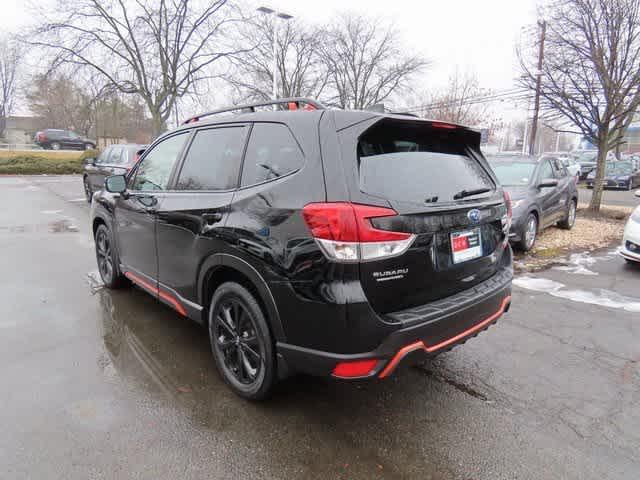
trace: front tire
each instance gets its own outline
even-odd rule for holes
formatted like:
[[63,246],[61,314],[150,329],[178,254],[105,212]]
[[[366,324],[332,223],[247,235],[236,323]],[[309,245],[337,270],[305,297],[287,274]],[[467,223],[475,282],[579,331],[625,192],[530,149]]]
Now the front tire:
[[84,175],[83,182],[84,190],[87,202],[90,204],[92,203],[92,199],[93,193],[90,186],[88,177]]
[[91,144],[88,143],[84,145],[84,150],[91,150],[95,148],[95,147]]
[[210,343],[216,365],[222,377],[235,393],[244,398],[251,400],[261,400],[270,394],[276,382],[276,363],[273,343],[265,317],[255,297],[243,286],[234,282],[227,282],[218,287],[211,299],[208,322]]
[[61,149],[61,145],[59,143],[55,142],[53,143],[51,143],[50,147],[52,150],[56,150],[56,151]]
[[96,257],[98,265],[98,269],[101,277],[106,287],[112,289],[120,288],[125,282],[125,278],[119,270],[119,264],[117,255],[110,230],[104,224],[100,224],[96,230],[94,238],[95,239]]
[[571,230],[575,224],[576,217],[577,213],[577,204],[576,200],[571,200],[567,209],[567,213],[565,219],[557,223],[559,227],[567,230]]
[[538,219],[536,215],[532,212],[528,214],[528,215],[526,220],[520,233],[520,239],[515,245],[521,252],[526,252],[532,249],[535,243],[537,237],[538,227]]

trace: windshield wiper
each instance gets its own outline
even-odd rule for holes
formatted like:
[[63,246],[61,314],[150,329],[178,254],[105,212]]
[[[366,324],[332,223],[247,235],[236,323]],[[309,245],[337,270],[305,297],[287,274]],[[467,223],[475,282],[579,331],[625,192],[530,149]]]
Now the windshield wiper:
[[471,190],[463,190],[457,193],[453,196],[453,199],[456,200],[462,199],[467,197],[476,195],[484,193],[491,192],[492,190],[491,188],[485,187],[484,188],[480,188]]

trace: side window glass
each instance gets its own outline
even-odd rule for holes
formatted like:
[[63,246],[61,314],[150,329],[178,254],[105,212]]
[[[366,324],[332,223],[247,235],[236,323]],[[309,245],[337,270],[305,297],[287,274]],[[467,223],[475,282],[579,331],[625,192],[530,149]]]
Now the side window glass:
[[256,123],[253,128],[247,148],[242,175],[241,186],[247,186],[278,178],[298,170],[304,164],[304,157],[295,139],[288,128],[281,124]]
[[112,165],[119,164],[122,151],[122,148],[118,147],[113,147],[115,148],[112,148],[108,158],[105,163]]
[[105,164],[107,159],[108,159],[111,151],[111,147],[107,147],[99,154],[97,158],[95,163],[98,164]]
[[550,162],[546,160],[541,167],[540,173],[539,180],[542,180],[551,178],[555,178]]
[[241,160],[245,142],[247,127],[222,127],[197,131],[189,148],[177,182],[176,189],[183,190],[229,190],[237,186]]
[[162,190],[166,189],[172,169],[181,152],[189,133],[190,132],[182,132],[182,133],[172,136],[162,141],[153,147],[139,164],[131,189],[144,191],[153,190]]

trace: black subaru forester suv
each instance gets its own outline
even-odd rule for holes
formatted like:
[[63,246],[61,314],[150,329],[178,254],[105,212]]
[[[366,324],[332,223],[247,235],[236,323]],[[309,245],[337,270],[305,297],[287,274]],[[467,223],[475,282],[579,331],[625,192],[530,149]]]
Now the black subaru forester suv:
[[483,331],[509,309],[513,269],[509,243],[510,203],[479,150],[480,133],[461,126],[398,115],[358,111],[327,110],[310,99],[295,98],[210,112],[193,118],[157,139],[127,176],[108,176],[104,190],[94,194],[91,218],[100,273],[107,287],[115,288],[131,281],[183,315],[207,326],[215,363],[225,381],[241,396],[257,400],[267,395],[278,379],[296,372],[346,379],[383,378],[389,376],[404,357],[414,351],[433,356]]

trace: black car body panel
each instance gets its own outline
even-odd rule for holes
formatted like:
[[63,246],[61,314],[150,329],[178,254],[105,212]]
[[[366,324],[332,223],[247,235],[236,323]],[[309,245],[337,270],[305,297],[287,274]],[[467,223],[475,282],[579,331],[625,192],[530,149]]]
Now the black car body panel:
[[[277,348],[279,369],[329,375],[337,358],[379,358],[378,374],[405,343],[425,340],[425,346],[454,338],[450,346],[478,333],[468,329],[508,308],[511,288],[512,258],[504,227],[507,211],[501,187],[479,150],[480,133],[458,126],[439,126],[434,122],[382,114],[320,110],[300,112],[278,111],[253,112],[189,123],[161,137],[148,148],[128,177],[128,191],[119,195],[102,190],[95,194],[92,209],[94,231],[102,221],[113,229],[121,270],[134,281],[182,314],[206,324],[210,298],[217,285],[231,278],[248,286],[267,315]],[[408,129],[438,139],[435,144],[455,145],[457,161],[468,162],[487,187],[487,193],[429,204],[399,201],[363,192],[360,184],[358,142],[372,128],[389,126]],[[330,260],[306,224],[302,212],[307,204],[340,202],[396,209],[398,216],[377,218],[371,223],[376,232],[398,231],[414,240],[405,253],[380,260],[345,263]],[[193,189],[181,187],[185,173],[195,160],[196,143],[205,130],[237,129],[238,145],[226,146],[225,155],[241,159],[236,170],[229,170],[230,187],[210,189],[191,182]],[[135,187],[146,160],[159,153],[164,141],[181,134],[186,137],[166,175],[166,189],[144,191]],[[455,265],[451,264],[451,233],[471,228],[481,231],[482,244],[480,257]],[[382,282],[375,281],[390,272],[409,270],[399,277]],[[253,145],[262,134],[274,145]],[[471,210],[480,212],[474,222],[468,214]],[[268,153],[273,146],[276,160]]]
[[[630,190],[640,185],[640,171],[636,168],[635,163],[630,160],[610,162],[606,164],[605,174],[603,180],[603,187],[606,188]],[[587,177],[587,185],[590,189],[594,185],[596,173],[594,169]]]

